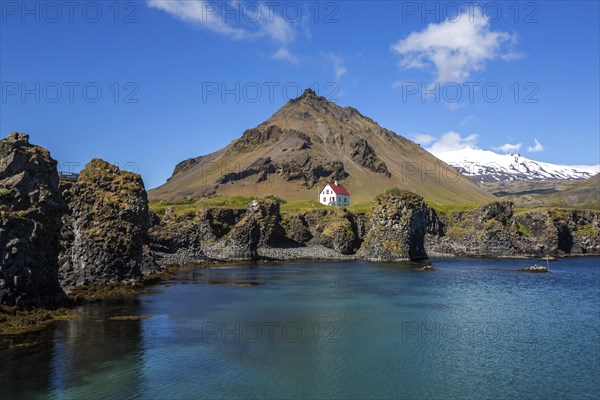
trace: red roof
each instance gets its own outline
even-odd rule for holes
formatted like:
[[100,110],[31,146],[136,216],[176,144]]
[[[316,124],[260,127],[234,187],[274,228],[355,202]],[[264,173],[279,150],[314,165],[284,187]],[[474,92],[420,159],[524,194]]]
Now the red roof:
[[341,195],[346,195],[350,196],[350,194],[346,188],[341,184],[337,184],[336,186],[335,182],[328,182],[328,184],[336,194]]

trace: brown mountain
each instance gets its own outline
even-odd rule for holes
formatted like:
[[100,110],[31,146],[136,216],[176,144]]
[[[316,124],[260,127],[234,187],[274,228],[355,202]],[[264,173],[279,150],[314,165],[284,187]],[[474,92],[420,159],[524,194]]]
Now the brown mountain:
[[254,128],[246,130],[241,137],[222,149],[208,155],[186,160],[177,165],[171,178],[163,185],[149,192],[151,199],[174,199],[212,194],[254,196],[273,194],[288,200],[317,200],[319,188],[327,180],[339,180],[349,189],[354,204],[371,200],[379,193],[391,187],[397,187],[420,194],[428,200],[440,204],[478,203],[493,200],[493,196],[483,190],[443,162],[424,150],[418,145],[382,127],[353,108],[338,106],[308,89],[299,97],[290,101],[264,122]]

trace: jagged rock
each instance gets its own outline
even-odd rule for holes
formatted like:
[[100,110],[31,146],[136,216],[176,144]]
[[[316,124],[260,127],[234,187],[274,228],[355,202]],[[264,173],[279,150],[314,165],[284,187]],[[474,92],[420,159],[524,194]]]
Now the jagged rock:
[[416,260],[427,258],[424,246],[424,237],[428,223],[429,210],[422,197],[410,192],[402,191],[395,191],[377,196],[373,204],[373,209],[367,235],[363,244],[358,254],[363,258],[376,261],[384,261],[405,260],[409,259]]
[[430,227],[426,239],[426,248],[432,253],[437,255],[474,256],[536,256],[570,254],[598,254],[600,250],[600,212],[587,210],[538,209],[530,210],[515,214],[513,204],[509,202],[495,202],[464,212],[455,212],[449,217],[435,219],[430,216]]
[[204,156],[199,156],[199,157],[187,159],[177,164],[172,174],[172,177],[179,174],[184,172],[192,168],[196,165],[202,160]]
[[65,227],[64,231],[72,231],[73,235],[65,235],[63,242],[64,250],[60,258],[60,269],[61,283],[65,288],[93,284],[137,282],[142,279],[141,267],[143,260],[143,245],[146,238],[149,223],[148,204],[143,182],[139,175],[121,170],[117,167],[99,159],[93,159],[82,171],[77,182],[70,189],[69,213],[64,217]]
[[282,129],[276,125],[271,125],[267,126],[263,126],[246,130],[240,138],[236,140],[233,146],[234,149],[245,152],[253,150],[262,145],[279,140],[283,134]]
[[181,265],[205,261],[210,258],[204,253],[203,242],[213,243],[225,236],[236,223],[240,221],[245,214],[245,210],[227,209],[203,209],[193,214],[176,215],[171,208],[167,208],[165,214],[160,218],[154,214],[149,232],[149,246],[161,267],[171,264]]
[[270,199],[264,199],[260,201],[253,200],[249,205],[245,216],[231,231],[226,238],[224,248],[228,255],[228,258],[235,260],[254,259],[258,259],[258,248],[275,246],[279,244],[284,244],[287,240],[284,229],[281,225],[280,207],[278,202]]
[[48,150],[29,144],[29,135],[14,132],[0,142],[0,304],[21,306],[46,305],[62,300],[66,297],[59,284],[58,273],[58,253],[61,224],[61,215],[65,207],[60,192],[56,161],[52,159]]
[[365,139],[358,139],[353,144],[353,150],[351,154],[352,159],[362,166],[374,172],[381,173],[390,178],[391,176],[386,164],[378,157],[374,150]]
[[345,255],[353,254],[357,251],[365,236],[366,215],[362,214],[354,214],[349,212],[345,209],[331,208],[329,209],[317,209],[286,216],[284,224],[287,237],[298,243],[304,243],[319,244]]
[[276,167],[272,162],[270,156],[265,158],[260,158],[255,161],[246,168],[238,172],[231,172],[224,175],[218,180],[218,183],[221,184],[232,182],[244,179],[250,176],[259,175],[256,182],[261,182],[267,179],[268,175],[276,172]]
[[330,223],[320,235],[320,243],[326,247],[333,249],[344,255],[354,254],[357,251],[358,245],[357,235],[353,228],[351,221],[347,218],[340,218]]
[[303,215],[292,215],[285,220],[284,225],[285,232],[287,237],[294,241],[298,243],[305,243],[312,239],[313,237],[310,230],[306,220]]

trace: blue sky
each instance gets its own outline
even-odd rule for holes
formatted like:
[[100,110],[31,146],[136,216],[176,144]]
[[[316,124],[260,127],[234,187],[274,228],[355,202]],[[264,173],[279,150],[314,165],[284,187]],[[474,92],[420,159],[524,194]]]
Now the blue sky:
[[94,156],[141,173],[149,189],[166,181],[178,161],[216,151],[261,122],[307,86],[344,106],[350,105],[395,132],[441,151],[468,145],[500,152],[519,152],[532,159],[563,164],[600,164],[599,69],[600,8],[597,1],[571,2],[474,3],[416,2],[199,2],[170,0],[166,1],[79,2],[71,7],[62,2],[2,1],[0,37],[0,130],[3,137],[13,131],[29,132],[32,142],[49,148],[64,170],[80,168]]

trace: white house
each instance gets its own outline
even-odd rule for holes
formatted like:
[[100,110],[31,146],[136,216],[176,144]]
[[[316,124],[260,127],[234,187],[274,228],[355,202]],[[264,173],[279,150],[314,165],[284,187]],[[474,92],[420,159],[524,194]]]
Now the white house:
[[336,206],[350,206],[350,194],[346,188],[341,184],[336,181],[327,183],[326,185],[320,193],[319,198],[320,203],[325,205]]

